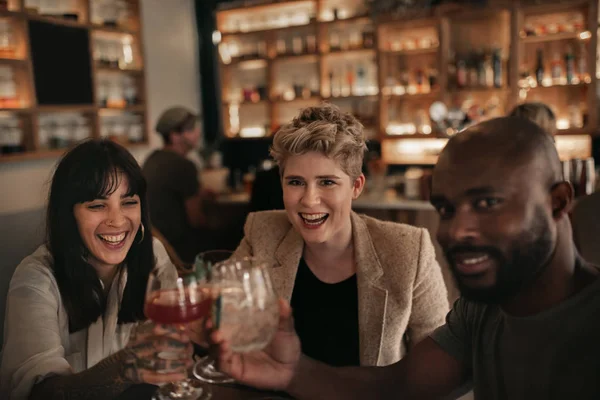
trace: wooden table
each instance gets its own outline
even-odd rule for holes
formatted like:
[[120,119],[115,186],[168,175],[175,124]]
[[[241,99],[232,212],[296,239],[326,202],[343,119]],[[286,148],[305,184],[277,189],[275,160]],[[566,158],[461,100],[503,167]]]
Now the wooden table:
[[[212,400],[267,400],[292,399],[284,393],[267,392],[239,385],[223,386],[209,385],[212,391]],[[146,384],[140,384],[131,387],[114,400],[150,400],[157,386]]]

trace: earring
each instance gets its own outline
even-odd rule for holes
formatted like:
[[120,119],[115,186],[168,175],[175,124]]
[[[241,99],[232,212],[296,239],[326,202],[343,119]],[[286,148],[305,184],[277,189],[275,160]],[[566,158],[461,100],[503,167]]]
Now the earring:
[[138,244],[141,244],[142,243],[144,239],[145,231],[143,223],[141,223],[141,238],[138,242]]

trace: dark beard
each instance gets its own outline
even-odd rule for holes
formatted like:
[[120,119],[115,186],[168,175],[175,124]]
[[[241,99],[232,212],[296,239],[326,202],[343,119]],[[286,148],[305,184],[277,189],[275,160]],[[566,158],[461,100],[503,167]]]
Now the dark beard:
[[[554,245],[549,225],[541,208],[536,211],[534,221],[531,227],[512,241],[507,257],[497,248],[489,246],[481,247],[466,244],[454,246],[446,252],[446,256],[458,285],[462,297],[472,301],[490,304],[500,304],[531,286],[545,270],[553,253]],[[493,286],[486,288],[472,288],[463,283],[454,263],[453,255],[460,252],[486,253],[495,260],[498,266],[496,273],[496,281]]]

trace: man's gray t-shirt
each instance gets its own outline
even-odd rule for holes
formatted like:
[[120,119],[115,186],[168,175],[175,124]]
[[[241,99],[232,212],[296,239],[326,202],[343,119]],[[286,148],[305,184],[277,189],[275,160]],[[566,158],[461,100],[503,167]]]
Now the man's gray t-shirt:
[[457,300],[447,317],[446,324],[439,328],[430,336],[448,353],[465,364],[472,372],[475,398],[483,400],[509,399],[514,400],[553,399],[560,400],[575,399],[582,400],[600,399],[600,279],[569,299],[553,308],[531,317],[519,318],[507,315],[498,306],[481,304],[461,299]]
[[157,150],[148,157],[143,166],[143,173],[147,183],[147,192],[151,222],[166,238],[181,256],[185,249],[181,247],[192,229],[188,222],[185,206],[185,201],[199,191],[198,171],[193,162],[174,152],[166,150]]

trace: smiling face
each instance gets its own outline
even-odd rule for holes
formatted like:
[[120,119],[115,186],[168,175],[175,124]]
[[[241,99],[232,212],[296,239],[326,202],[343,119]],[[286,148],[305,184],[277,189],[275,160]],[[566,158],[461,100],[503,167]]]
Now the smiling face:
[[353,179],[341,169],[337,162],[320,153],[313,152],[289,157],[286,161],[282,179],[284,204],[290,221],[303,238],[305,242],[311,244],[330,243],[342,240],[351,232],[351,225],[350,216],[352,200],[359,196],[364,186],[365,179],[362,173],[358,178]]
[[473,156],[461,157],[451,151],[441,157],[434,173],[431,201],[441,216],[437,237],[458,282],[462,295],[473,300],[491,303],[500,303],[532,284],[543,271],[551,258],[556,244],[557,230],[552,215],[552,199],[539,160],[507,162],[502,149],[487,151],[477,142],[460,147],[461,154],[468,154]]
[[118,182],[114,191],[105,197],[75,204],[73,211],[81,239],[89,254],[87,261],[98,271],[113,268],[124,261],[134,241],[141,224],[141,214],[140,199],[138,195],[129,193],[129,182],[123,174],[116,174]]

